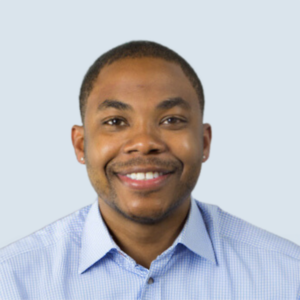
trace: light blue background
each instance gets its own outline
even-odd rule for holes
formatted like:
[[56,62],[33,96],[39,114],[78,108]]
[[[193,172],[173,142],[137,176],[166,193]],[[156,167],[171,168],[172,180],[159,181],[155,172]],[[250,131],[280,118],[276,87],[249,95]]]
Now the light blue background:
[[0,25],[1,47],[0,66],[1,94],[1,126],[0,248],[94,201],[97,197],[90,184],[84,167],[76,162],[70,138],[71,126],[80,123],[78,97],[80,84],[87,69],[100,54],[124,42],[140,39],[153,40],[174,49],[192,65],[203,82],[206,98],[205,122],[212,123],[213,135],[211,158],[203,165],[201,176],[193,194],[198,200],[217,205],[228,212],[300,245],[300,186],[299,182],[300,154],[300,58],[300,1],[174,1],[56,1],[2,1],[0,5]]

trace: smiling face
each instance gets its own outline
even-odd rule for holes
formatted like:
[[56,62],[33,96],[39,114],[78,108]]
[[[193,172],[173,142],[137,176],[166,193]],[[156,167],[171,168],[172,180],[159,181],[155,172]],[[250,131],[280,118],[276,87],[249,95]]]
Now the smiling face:
[[138,223],[151,224],[159,222],[175,213],[188,207],[191,192],[196,184],[200,171],[204,154],[208,159],[211,135],[211,130],[209,124],[202,124],[202,115],[198,97],[190,82],[178,65],[158,58],[139,58],[119,60],[103,68],[98,76],[88,100],[86,108],[84,129],[78,126],[73,127],[73,143],[79,160],[84,155],[90,180],[99,197],[100,208],[102,212],[110,212],[121,218],[126,218]]

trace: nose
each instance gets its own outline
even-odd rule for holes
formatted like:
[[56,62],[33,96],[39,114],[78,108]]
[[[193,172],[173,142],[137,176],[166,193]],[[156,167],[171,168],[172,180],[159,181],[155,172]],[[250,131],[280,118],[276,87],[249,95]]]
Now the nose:
[[145,155],[150,154],[158,154],[163,152],[166,151],[167,147],[165,143],[159,135],[155,130],[148,129],[144,129],[140,128],[141,129],[137,131],[139,132],[132,133],[128,140],[125,144],[123,149],[126,154],[137,153]]

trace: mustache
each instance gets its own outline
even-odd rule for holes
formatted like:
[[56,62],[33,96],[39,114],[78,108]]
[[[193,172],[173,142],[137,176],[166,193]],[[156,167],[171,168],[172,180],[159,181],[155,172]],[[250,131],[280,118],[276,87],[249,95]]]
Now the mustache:
[[110,163],[107,167],[107,169],[115,171],[119,171],[123,169],[123,168],[134,167],[143,167],[154,166],[159,168],[163,168],[172,171],[176,169],[182,169],[182,165],[180,161],[172,160],[165,160],[155,157],[149,157],[145,158],[139,157],[135,157],[137,158],[132,158],[124,162],[114,162]]

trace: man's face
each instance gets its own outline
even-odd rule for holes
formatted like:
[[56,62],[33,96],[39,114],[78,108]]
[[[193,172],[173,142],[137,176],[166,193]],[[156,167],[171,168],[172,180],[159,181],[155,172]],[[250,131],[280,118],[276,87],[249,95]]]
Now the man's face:
[[190,195],[197,181],[200,172],[203,154],[208,158],[211,134],[209,124],[202,125],[202,116],[198,97],[193,87],[179,66],[173,63],[154,58],[139,58],[137,59],[123,59],[103,68],[96,81],[93,89],[88,99],[85,116],[84,137],[84,155],[90,180],[99,197],[100,204],[108,207],[120,215],[136,222],[148,224],[159,222],[178,209],[190,199]]

